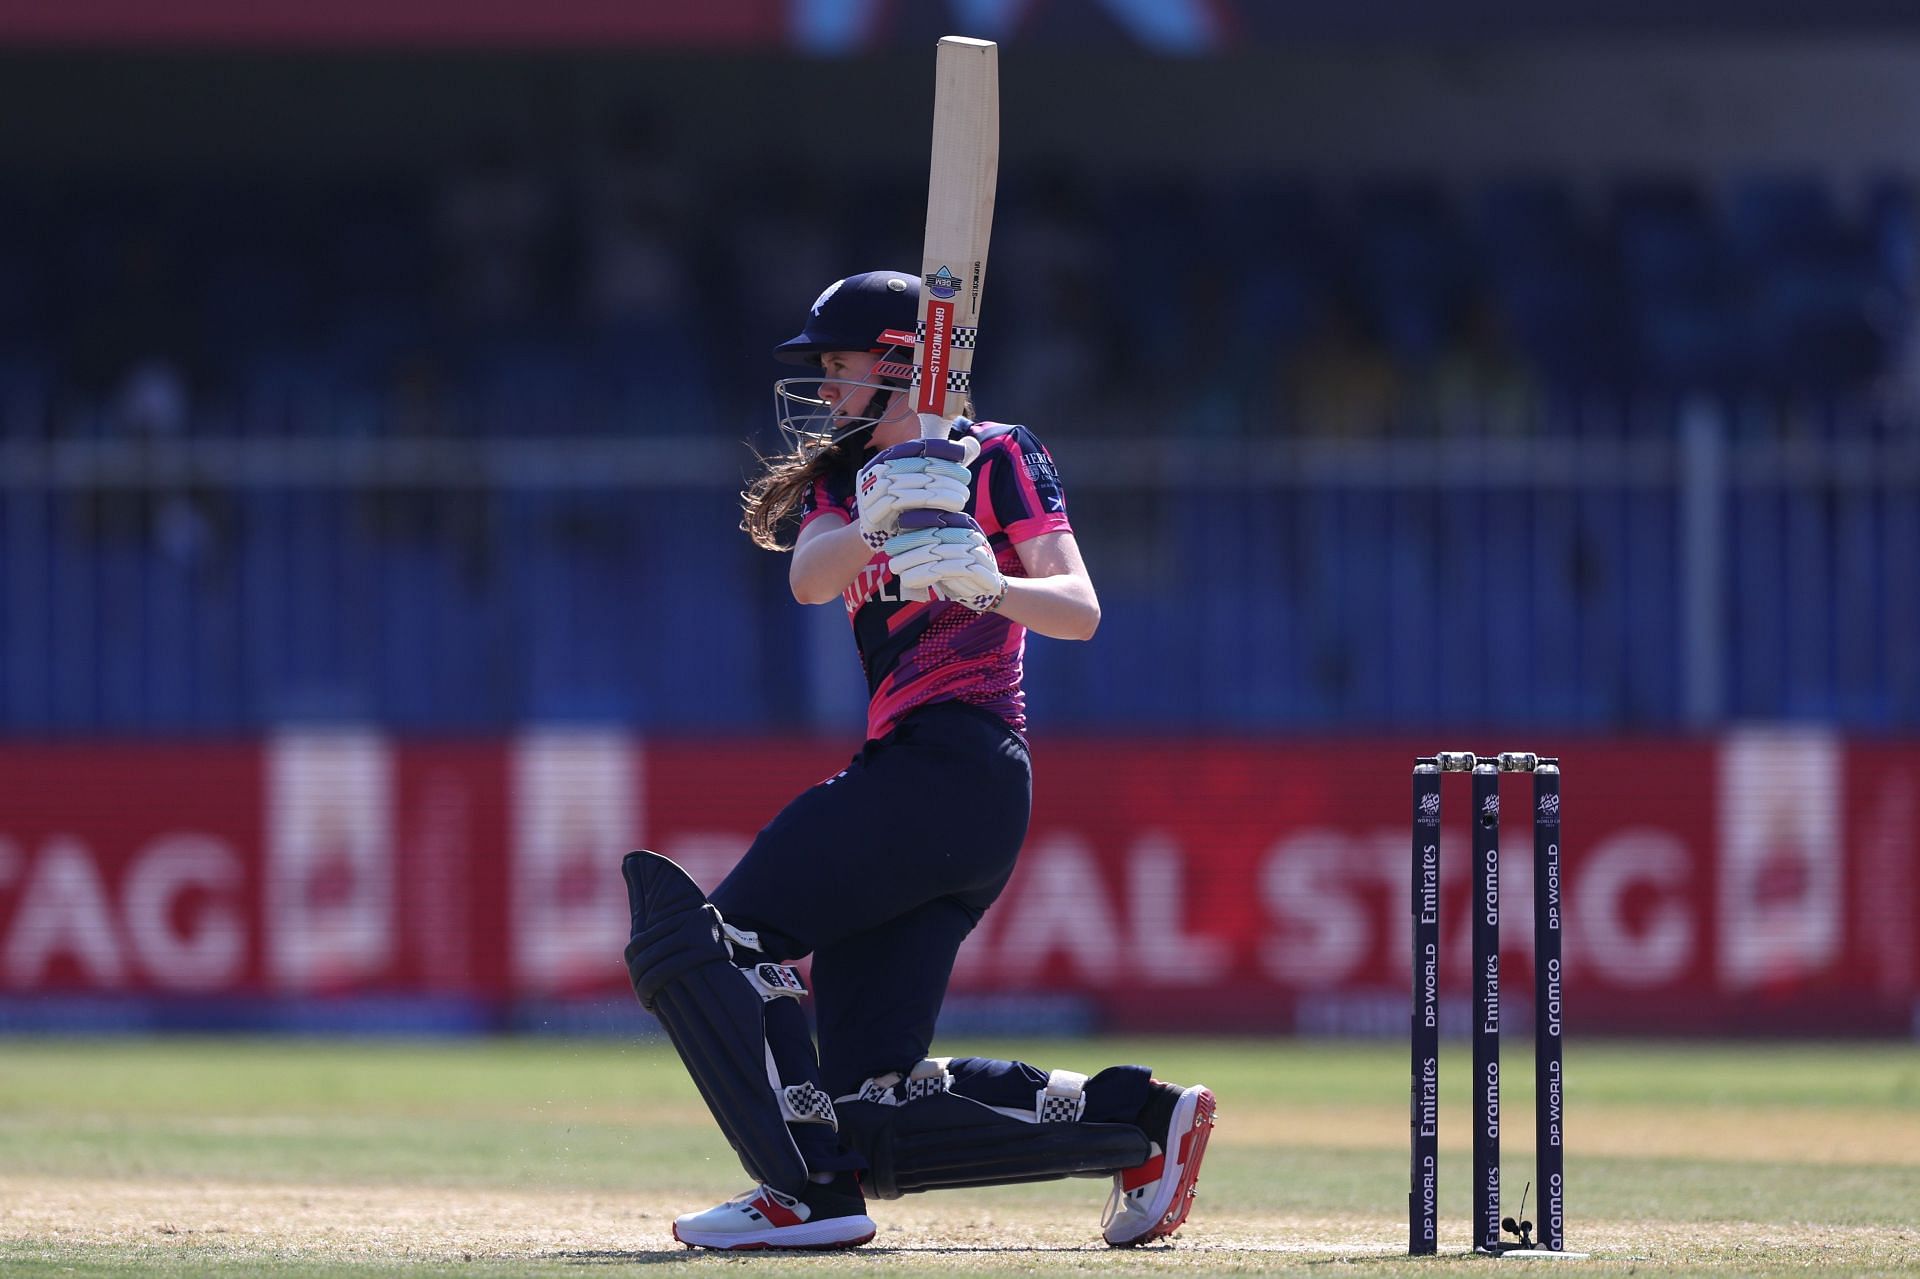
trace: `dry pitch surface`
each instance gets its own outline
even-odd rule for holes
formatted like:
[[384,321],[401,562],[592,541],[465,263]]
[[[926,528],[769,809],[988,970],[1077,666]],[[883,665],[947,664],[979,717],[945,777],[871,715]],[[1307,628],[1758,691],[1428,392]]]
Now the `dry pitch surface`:
[[[412,1189],[371,1193],[364,1187],[246,1185],[216,1182],[130,1186],[114,1181],[8,1179],[0,1182],[6,1238],[33,1245],[9,1253],[16,1264],[44,1260],[48,1273],[72,1273],[76,1263],[108,1270],[207,1266],[350,1273],[459,1267],[531,1274],[569,1274],[595,1265],[661,1263],[708,1267],[748,1261],[685,1250],[667,1238],[667,1224],[682,1205],[657,1196]],[[1143,1273],[1322,1274],[1330,1263],[1376,1262],[1441,1270],[1472,1270],[1490,1263],[1475,1259],[1415,1263],[1382,1238],[1392,1227],[1382,1217],[1201,1216],[1171,1244],[1122,1254],[1097,1244],[1095,1209],[1079,1213],[1055,1205],[1010,1207],[978,1194],[969,1203],[922,1201],[885,1207],[880,1233],[865,1250],[839,1257],[752,1257],[749,1264],[768,1272],[906,1268],[937,1273]],[[1920,1232],[1833,1227],[1657,1224],[1582,1222],[1580,1245],[1596,1254],[1581,1268],[1669,1273],[1714,1269],[1737,1273],[1806,1268],[1849,1274],[1910,1272],[1920,1261]]]
[[[1597,1043],[1570,1062],[1571,1242],[1595,1255],[1583,1263],[1404,1258],[1405,1118],[1403,1048],[1259,1042],[997,1045],[1040,1062],[1090,1068],[1111,1060],[1144,1060],[1173,1077],[1205,1077],[1222,1095],[1222,1116],[1193,1219],[1171,1246],[1116,1253],[1097,1243],[1103,1185],[1090,1181],[916,1198],[874,1206],[881,1234],[858,1254],[736,1257],[684,1251],[667,1234],[671,1218],[745,1184],[671,1060],[653,1045],[109,1041],[91,1044],[17,1042],[0,1048],[0,1274],[599,1274],[604,1266],[753,1267],[759,1272],[1198,1273],[1327,1275],[1329,1268],[1428,1273],[1522,1266],[1662,1274],[1920,1274],[1920,1054],[1902,1047],[1680,1049]],[[1444,1248],[1466,1247],[1465,1103],[1460,1065],[1449,1059],[1443,1198]],[[1517,1187],[1530,1177],[1530,1096],[1510,1084],[1506,1176]]]

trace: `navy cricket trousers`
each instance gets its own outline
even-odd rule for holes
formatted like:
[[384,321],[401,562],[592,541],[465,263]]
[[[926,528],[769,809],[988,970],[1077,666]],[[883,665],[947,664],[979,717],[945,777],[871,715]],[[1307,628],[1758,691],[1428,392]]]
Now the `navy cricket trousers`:
[[1031,763],[1025,743],[997,714],[951,700],[916,709],[885,737],[867,742],[844,771],[799,795],[761,831],[743,859],[710,896],[730,925],[758,932],[769,957],[788,961],[810,953],[822,1082],[830,1096],[846,1096],[871,1077],[909,1069],[926,1056],[959,945],[1005,887],[1025,837],[1031,808]]

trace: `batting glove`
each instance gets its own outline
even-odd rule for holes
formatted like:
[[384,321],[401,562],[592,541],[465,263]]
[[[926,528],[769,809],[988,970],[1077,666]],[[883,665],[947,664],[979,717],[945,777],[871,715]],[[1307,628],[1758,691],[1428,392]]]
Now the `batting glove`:
[[860,470],[855,491],[863,541],[871,548],[879,549],[900,530],[900,515],[907,510],[964,511],[970,496],[971,474],[968,467],[979,451],[978,442],[968,437],[960,441],[916,440],[881,451]]
[[889,568],[900,580],[903,595],[932,590],[939,598],[961,604],[979,613],[996,609],[1005,595],[1006,579],[1000,571],[992,547],[979,525],[969,515],[924,511],[906,513],[901,517],[902,531],[884,544],[889,558]]

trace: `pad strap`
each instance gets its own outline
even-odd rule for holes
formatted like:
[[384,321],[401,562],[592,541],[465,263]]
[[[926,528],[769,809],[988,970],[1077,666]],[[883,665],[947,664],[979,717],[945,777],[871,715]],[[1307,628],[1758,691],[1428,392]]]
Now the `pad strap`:
[[788,1122],[819,1123],[837,1128],[837,1115],[831,1099],[823,1089],[808,1080],[799,1084],[788,1086],[776,1085],[783,1115]]
[[952,1081],[948,1068],[951,1058],[923,1059],[907,1075],[904,1101],[913,1101],[950,1092]]
[[898,1106],[910,1101],[948,1092],[951,1088],[952,1080],[948,1068],[951,1058],[928,1058],[919,1062],[905,1075],[895,1072],[866,1080],[854,1093],[839,1099],[843,1102],[858,1101],[884,1106]]
[[1056,1069],[1051,1071],[1046,1086],[1036,1094],[1035,1112],[1036,1120],[1041,1123],[1077,1122],[1083,1117],[1086,1107],[1085,1087],[1089,1078],[1085,1075],[1070,1071]]
[[765,1002],[784,997],[799,998],[808,993],[796,968],[769,962],[763,962],[740,968],[743,974]]

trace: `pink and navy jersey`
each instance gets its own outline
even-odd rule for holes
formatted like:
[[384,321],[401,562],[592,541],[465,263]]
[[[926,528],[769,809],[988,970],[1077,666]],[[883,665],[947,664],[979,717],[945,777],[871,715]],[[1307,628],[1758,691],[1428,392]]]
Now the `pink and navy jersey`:
[[[954,700],[990,709],[1018,732],[1025,729],[1022,677],[1025,628],[996,613],[976,614],[962,605],[939,600],[904,602],[885,553],[879,551],[842,595],[869,685],[868,739],[882,738],[911,710],[936,701]],[[1026,576],[1014,547],[1044,534],[1070,531],[1063,489],[1049,453],[1026,427],[958,420],[955,430],[980,440],[981,453],[972,466],[972,493],[967,509],[989,538],[1001,572],[1008,577]],[[803,502],[801,527],[830,512],[852,523],[857,517],[854,490],[856,471],[850,467],[829,474],[814,485]]]

